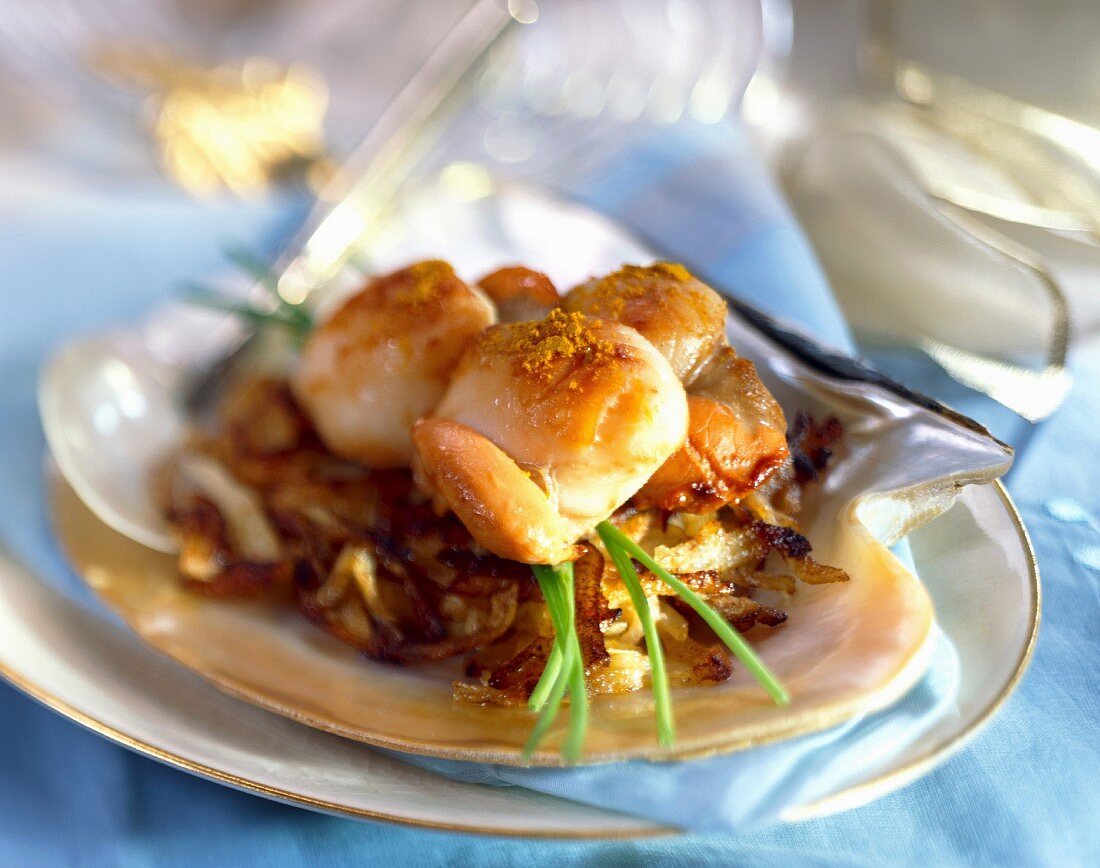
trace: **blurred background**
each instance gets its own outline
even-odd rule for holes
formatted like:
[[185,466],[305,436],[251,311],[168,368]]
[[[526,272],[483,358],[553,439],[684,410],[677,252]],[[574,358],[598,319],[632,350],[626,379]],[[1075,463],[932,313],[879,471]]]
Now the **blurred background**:
[[[285,219],[264,236],[271,257],[286,247],[319,197],[315,216],[351,195],[364,216],[349,232],[363,248],[373,219],[416,177],[437,178],[449,195],[483,196],[492,179],[521,178],[600,205],[589,193],[595,180],[619,173],[660,135],[671,149],[718,130],[748,137],[784,190],[861,345],[887,368],[929,363],[942,373],[945,394],[957,387],[987,395],[1012,418],[1035,422],[1056,410],[1071,387],[1065,363],[1072,343],[1100,327],[1100,304],[1091,288],[1096,268],[1100,109],[1091,97],[1100,79],[1100,16],[1086,0],[612,0],[434,0],[430,2],[324,0],[4,0],[0,10],[0,198],[5,224],[18,226],[17,216],[83,197],[124,195],[226,215],[276,207]],[[644,220],[646,235],[665,235],[661,224]]]

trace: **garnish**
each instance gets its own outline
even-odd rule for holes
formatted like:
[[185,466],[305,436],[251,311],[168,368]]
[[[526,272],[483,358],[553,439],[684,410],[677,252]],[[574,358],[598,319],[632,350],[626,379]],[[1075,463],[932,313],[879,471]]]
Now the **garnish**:
[[656,709],[658,740],[661,745],[667,747],[674,743],[675,732],[669,683],[663,650],[649,604],[632,561],[625,551],[616,544],[606,533],[603,521],[597,530],[625,586],[642,624],[650,663],[651,683]]
[[279,293],[278,280],[271,270],[252,254],[241,248],[227,248],[224,252],[226,257],[266,290],[274,303],[274,307],[262,308],[234,296],[198,284],[186,286],[185,291],[188,300],[198,305],[234,314],[258,326],[274,325],[285,329],[300,343],[312,329],[315,322],[302,305],[288,302]]
[[584,314],[554,309],[542,320],[519,323],[498,327],[490,333],[488,340],[495,346],[511,355],[520,369],[536,377],[551,378],[560,362],[568,360],[589,364],[603,362],[614,358],[615,350],[613,343],[601,337]]
[[[581,757],[588,716],[584,663],[576,628],[573,571],[573,563],[567,562],[555,566],[533,565],[532,569],[545,599],[555,631],[555,643],[542,675],[528,703],[533,711],[541,708],[540,715],[524,747],[524,758],[529,759],[555,720],[567,692],[570,697],[570,716],[569,731],[561,752],[568,762],[576,762]],[[558,665],[551,665],[556,658]]]
[[682,264],[663,262],[658,262],[648,267],[626,265],[597,281],[592,291],[591,300],[593,305],[590,314],[618,319],[631,304],[645,299],[651,291],[654,277],[654,273],[680,283],[685,283],[693,279],[690,273]]
[[557,680],[563,665],[564,655],[561,644],[556,637],[540,679],[528,700],[528,706],[533,711],[540,711],[544,706]]
[[395,301],[412,306],[424,304],[439,297],[441,288],[447,280],[456,281],[455,272],[450,264],[441,260],[429,260],[410,266],[407,270],[408,284],[393,295]]
[[785,705],[790,703],[789,694],[776,677],[760,659],[749,645],[733,627],[681,580],[661,566],[635,542],[608,521],[603,521],[596,527],[609,551],[617,549],[636,560],[671,587],[708,625],[756,679],[777,704]]
[[[596,529],[624,584],[642,624],[649,659],[659,744],[668,748],[676,740],[669,679],[663,650],[650,607],[635,566],[635,560],[671,587],[707,624],[740,661],[778,705],[786,705],[791,700],[785,688],[735,629],[681,580],[660,565],[635,542],[608,521],[602,521]],[[562,753],[568,762],[577,762],[581,755],[588,716],[584,663],[576,627],[573,572],[573,563],[566,562],[555,566],[535,565],[531,567],[542,591],[555,632],[554,643],[541,676],[528,701],[530,710],[540,713],[524,748],[524,757],[528,760],[554,723],[566,694],[570,696],[570,724]]]

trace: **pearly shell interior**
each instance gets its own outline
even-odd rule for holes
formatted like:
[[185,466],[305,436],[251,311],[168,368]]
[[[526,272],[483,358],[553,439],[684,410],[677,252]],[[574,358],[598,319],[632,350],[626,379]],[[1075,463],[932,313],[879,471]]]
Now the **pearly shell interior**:
[[[525,710],[475,707],[453,703],[450,686],[460,661],[404,669],[364,660],[287,609],[262,603],[228,603],[197,598],[179,589],[174,558],[163,551],[163,528],[145,493],[145,475],[181,430],[175,395],[192,358],[171,336],[193,334],[195,313],[178,309],[118,338],[68,347],[48,369],[42,384],[43,420],[65,479],[55,487],[57,530],[64,549],[92,589],[146,641],[234,695],[307,724],[376,745],[445,758],[518,764],[532,718]],[[784,606],[791,617],[783,627],[749,636],[793,695],[790,707],[776,707],[742,669],[726,684],[676,690],[677,744],[669,751],[657,746],[647,693],[595,699],[585,762],[605,762],[632,758],[677,759],[739,749],[820,730],[886,706],[904,694],[922,676],[929,658],[934,616],[928,593],[887,546],[949,507],[961,485],[989,482],[1007,470],[1011,453],[982,431],[851,366],[805,339],[734,308],[729,321],[729,340],[757,369],[785,409],[837,414],[846,426],[845,444],[825,485],[810,498],[802,521],[820,560],[844,567],[853,579],[844,585],[802,587]],[[386,241],[371,249],[379,270],[429,255],[450,258],[460,274],[474,275],[517,260],[548,271],[562,286],[627,261],[649,261],[655,256],[607,221],[585,209],[524,189],[504,189],[484,200],[457,203],[429,196],[410,197]],[[125,388],[88,388],[87,383],[109,384],[108,371],[121,362],[133,372]],[[532,758],[535,764],[560,764],[554,737]],[[120,429],[94,423],[110,411],[129,421]],[[531,231],[532,225],[560,229],[559,238]],[[573,247],[557,243],[563,237],[584,240]],[[124,414],[122,403],[149,411]]]

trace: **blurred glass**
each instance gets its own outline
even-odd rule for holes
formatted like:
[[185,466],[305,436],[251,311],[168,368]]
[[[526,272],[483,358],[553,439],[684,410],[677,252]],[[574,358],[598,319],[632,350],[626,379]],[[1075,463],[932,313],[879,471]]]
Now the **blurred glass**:
[[1100,83],[1100,5],[1073,0],[868,0],[869,31],[862,61],[879,89],[874,98],[826,108],[791,155],[787,188],[852,325],[863,334],[888,343],[906,342],[931,358],[958,383],[993,398],[1031,422],[1046,418],[1060,406],[1072,386],[1067,364],[1071,343],[1100,331],[1100,297],[1094,290],[1100,262],[1100,110],[1094,96]]
[[328,100],[322,135],[336,154],[352,149],[392,97],[470,4],[470,0],[433,0],[429,3],[408,3],[395,0],[365,4],[348,0],[40,0],[0,0],[0,106],[10,121],[0,135],[0,149],[30,153],[57,166],[134,179],[157,171],[157,154],[148,144],[157,113],[150,82],[104,60],[129,55],[132,66],[168,64],[200,71],[224,67],[241,71],[249,58],[269,58],[282,69],[310,70],[326,85]]
[[[156,172],[157,152],[149,146],[151,131],[164,126],[164,69],[189,70],[190,104],[212,92],[201,74],[220,69],[222,77],[267,65],[275,81],[294,85],[286,99],[303,109],[291,152],[306,159],[323,145],[336,158],[353,148],[390,101],[472,3],[468,0],[376,0],[367,4],[350,0],[85,0],[0,0],[0,105],[15,122],[0,137],[0,149],[22,151],[79,170],[133,177]],[[760,72],[751,104],[757,116],[765,116],[775,97],[781,57],[789,47],[790,10],[785,0],[500,0],[523,25],[496,47],[483,65],[460,124],[448,132],[457,158],[481,161],[537,179],[598,164],[633,129],[682,123],[718,124],[736,112],[755,72]],[[200,106],[225,120],[250,112],[260,119],[249,126],[216,126],[234,135],[255,127],[263,133],[262,110],[223,93],[220,102]],[[310,129],[319,105],[324,128]]]
[[909,61],[964,79],[973,84],[1100,128],[1100,35],[1100,5],[1093,0],[873,0],[875,51],[883,52],[893,61]]
[[446,134],[446,145],[434,154],[434,169],[452,163],[481,165],[497,176],[517,177],[566,191],[598,169],[620,165],[640,143],[668,132],[728,123],[738,115],[754,85],[759,85],[753,107],[762,118],[775,106],[773,83],[782,75],[782,59],[790,44],[790,7],[785,0],[622,0],[600,4],[579,0],[515,0],[511,5],[524,25],[514,29],[492,49],[476,73],[471,96]]
[[[487,50],[415,132],[356,162],[350,178],[336,177],[335,188],[352,183],[351,194],[333,212],[319,215],[323,221],[280,283],[280,290],[296,299],[327,283],[350,255],[361,259],[376,240],[371,234],[401,182],[406,188],[427,178],[435,194],[469,199],[488,194],[498,183],[518,180],[550,188],[567,196],[583,196],[596,179],[618,178],[623,193],[657,171],[704,128],[725,125],[728,138],[732,121],[766,51],[767,8],[779,8],[776,0],[762,6],[759,0],[632,0],[595,4],[578,0],[536,3],[514,0],[508,5],[515,22]],[[327,190],[322,196],[331,203],[342,198]]]

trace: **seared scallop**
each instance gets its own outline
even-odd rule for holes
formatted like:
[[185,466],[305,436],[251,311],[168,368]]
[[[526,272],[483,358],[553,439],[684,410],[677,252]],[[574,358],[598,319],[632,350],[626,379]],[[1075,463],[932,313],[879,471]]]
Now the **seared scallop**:
[[635,328],[665,355],[687,388],[690,416],[688,437],[679,449],[654,475],[633,499],[637,506],[705,513],[729,502],[736,502],[763,483],[788,457],[782,409],[760,381],[751,362],[741,358],[728,346],[725,335],[726,304],[715,291],[696,279],[681,265],[658,263],[649,267],[625,266],[618,271],[575,288],[566,298],[565,307],[610,318]]
[[681,381],[688,384],[725,339],[726,305],[713,290],[695,278],[680,264],[658,263],[648,267],[628,265],[604,277],[591,280],[573,289],[564,299],[563,306],[566,310],[583,312],[587,315],[615,321],[632,327],[645,337],[666,358]]
[[414,468],[421,486],[435,497],[438,505],[454,511],[481,545],[503,557],[529,563],[555,563],[575,556],[574,542],[628,500],[680,446],[687,432],[687,403],[684,390],[667,360],[632,328],[556,309],[541,321],[494,326],[471,341],[444,396],[431,417],[418,422],[412,433],[417,455]]
[[507,266],[481,278],[478,285],[496,305],[499,322],[513,322],[540,319],[562,301],[554,284],[546,274],[521,266]]
[[723,347],[715,355],[689,391],[689,432],[684,444],[650,479],[634,498],[636,506],[700,513],[712,511],[727,503],[738,501],[764,483],[788,458],[785,417],[782,410],[760,380],[751,361],[738,357],[730,347]]
[[462,282],[447,263],[431,259],[371,281],[311,333],[303,349],[293,384],[296,397],[309,415],[328,449],[337,454],[376,468],[408,466],[412,458],[411,427],[416,420],[430,411],[444,394],[449,377],[471,338],[494,322],[494,309],[482,292]]

